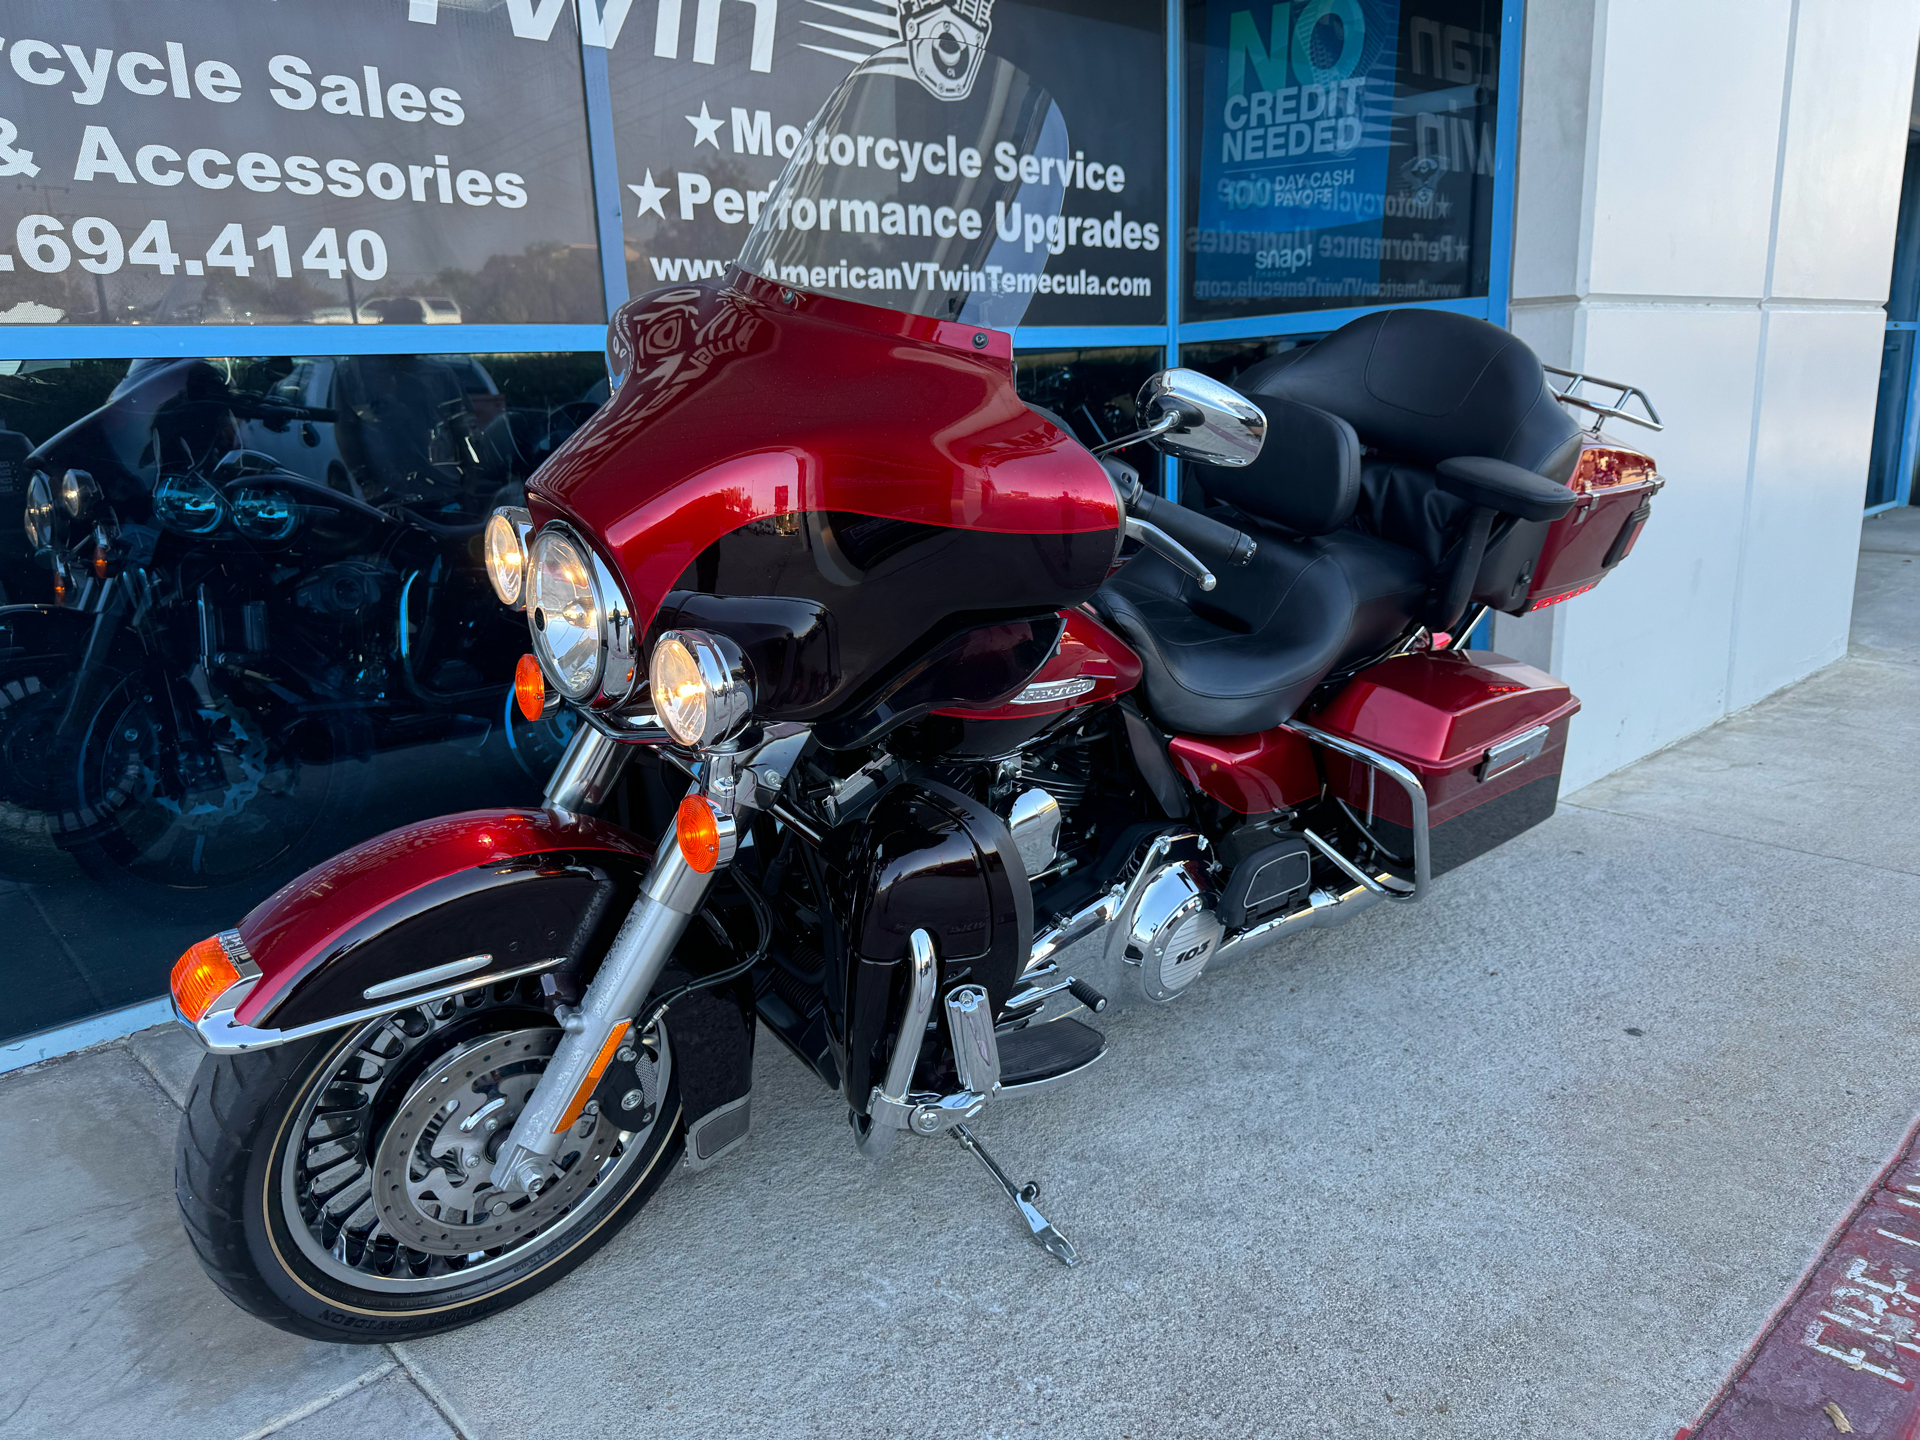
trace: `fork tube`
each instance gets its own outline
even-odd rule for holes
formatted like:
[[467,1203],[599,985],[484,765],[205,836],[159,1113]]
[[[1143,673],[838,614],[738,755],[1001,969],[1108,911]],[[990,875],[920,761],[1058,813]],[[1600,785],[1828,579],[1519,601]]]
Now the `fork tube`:
[[544,802],[547,806],[564,811],[593,814],[608,798],[634,747],[606,736],[589,724],[583,722],[571,738],[547,785]]
[[673,826],[662,837],[642,889],[578,1008],[563,1017],[564,1034],[491,1172],[493,1183],[502,1189],[534,1192],[547,1175],[546,1161],[559,1149],[561,1124],[597,1059],[607,1052],[616,1029],[624,1030],[635,1018],[713,882],[715,872],[695,872],[681,852]]

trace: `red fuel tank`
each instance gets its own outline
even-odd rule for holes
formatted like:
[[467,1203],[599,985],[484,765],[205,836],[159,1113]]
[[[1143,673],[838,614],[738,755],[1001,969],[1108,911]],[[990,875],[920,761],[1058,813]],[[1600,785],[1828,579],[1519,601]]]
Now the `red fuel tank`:
[[955,755],[978,756],[1004,755],[1043,732],[1066,712],[1128,693],[1140,682],[1141,662],[1126,642],[1083,610],[1062,611],[1063,633],[1057,649],[1014,698],[998,706],[984,709],[942,708],[928,719],[938,746]]

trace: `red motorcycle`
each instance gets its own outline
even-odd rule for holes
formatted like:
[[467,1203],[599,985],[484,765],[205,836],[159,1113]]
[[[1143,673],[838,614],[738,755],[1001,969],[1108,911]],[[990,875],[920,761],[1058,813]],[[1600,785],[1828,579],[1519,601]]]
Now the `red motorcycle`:
[[[581,722],[539,809],[477,809],[383,835],[302,876],[180,959],[171,982],[178,1014],[207,1047],[178,1144],[177,1199],[206,1269],[239,1305],[287,1330],[327,1339],[391,1339],[445,1330],[514,1304],[579,1264],[643,1207],[674,1166],[709,1167],[748,1136],[753,1041],[762,1026],[845,1098],[858,1149],[878,1157],[904,1138],[952,1137],[987,1168],[1037,1242],[1070,1266],[1076,1252],[973,1133],[1002,1106],[1065,1086],[1101,1061],[1106,1007],[1173,1000],[1201,978],[1293,933],[1422,899],[1438,877],[1551,815],[1575,699],[1558,679],[1462,641],[1489,607],[1518,615],[1590,590],[1631,550],[1660,482],[1648,458],[1581,429],[1559,402],[1624,416],[1633,390],[1597,404],[1578,375],[1557,390],[1527,347],[1493,325],[1434,310],[1375,313],[1224,384],[1176,368],[1141,390],[1136,431],[1092,451],[1016,395],[1009,330],[1047,277],[1030,221],[1057,213],[1071,149],[1057,108],[1019,70],[990,56],[928,76],[913,52],[859,69],[821,111],[725,277],[636,299],[609,326],[613,395],[488,523],[487,564],[501,602],[526,615],[532,643],[514,683],[527,714],[568,706]],[[1167,501],[1115,452],[1146,443],[1182,460],[1192,506]],[[957,195],[881,165],[889,145],[944,151]]]

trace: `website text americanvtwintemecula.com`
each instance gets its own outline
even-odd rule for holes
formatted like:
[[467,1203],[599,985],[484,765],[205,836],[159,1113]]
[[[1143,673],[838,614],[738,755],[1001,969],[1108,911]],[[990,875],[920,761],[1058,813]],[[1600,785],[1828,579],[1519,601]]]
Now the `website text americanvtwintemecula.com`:
[[[819,266],[782,265],[771,278],[796,287],[906,292],[933,289],[949,293],[959,292],[1087,296],[1092,297],[1152,297],[1155,285],[1151,276],[1097,275],[1085,269],[1061,273],[1016,272],[992,265],[977,269],[948,269],[932,261],[876,266],[843,261]],[[654,278],[661,283],[718,278],[732,261],[711,258],[649,256]]]

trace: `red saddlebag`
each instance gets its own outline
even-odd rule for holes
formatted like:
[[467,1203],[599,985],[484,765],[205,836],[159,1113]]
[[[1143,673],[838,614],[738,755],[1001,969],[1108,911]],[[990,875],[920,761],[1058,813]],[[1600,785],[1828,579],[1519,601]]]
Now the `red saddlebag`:
[[[1569,721],[1580,705],[1563,682],[1537,669],[1492,652],[1422,652],[1389,660],[1360,673],[1315,714],[1301,717],[1316,727],[1398,760],[1420,779],[1428,801],[1431,872],[1437,875],[1471,860],[1551,816],[1556,806]],[[1411,809],[1402,788],[1370,766],[1321,750],[1332,795],[1344,800],[1381,844],[1404,858],[1412,855]]]

